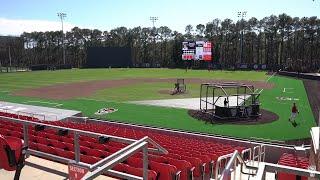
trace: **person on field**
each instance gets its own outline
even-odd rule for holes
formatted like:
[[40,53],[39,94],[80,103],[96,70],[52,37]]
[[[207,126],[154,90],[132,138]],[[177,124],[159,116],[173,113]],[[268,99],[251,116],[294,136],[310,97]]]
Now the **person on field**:
[[291,109],[291,115],[289,119],[289,121],[293,123],[294,126],[298,125],[297,124],[295,121],[296,117],[299,112],[297,107],[295,103],[293,103],[293,105]]
[[226,97],[224,100],[224,106],[227,107],[229,102],[228,101]]
[[180,89],[179,83],[175,83],[175,87],[171,94],[172,95],[174,95],[182,91]]

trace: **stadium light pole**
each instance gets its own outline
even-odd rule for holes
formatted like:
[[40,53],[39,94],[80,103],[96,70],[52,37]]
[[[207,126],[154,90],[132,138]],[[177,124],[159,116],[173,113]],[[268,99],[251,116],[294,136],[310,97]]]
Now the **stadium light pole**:
[[9,54],[9,59],[10,71],[11,73],[12,65],[11,50],[11,47],[9,45],[9,50],[8,54],[9,52],[8,56]]
[[150,17],[150,21],[152,21],[153,25],[153,29],[155,27],[155,23],[158,19],[158,17]]
[[241,25],[240,29],[241,27],[240,34],[241,32],[240,43],[240,62],[242,65],[243,61],[243,43],[244,27],[244,18],[246,17],[247,11],[239,11],[237,14],[238,18],[240,18],[240,27]]
[[66,64],[65,51],[64,38],[63,25],[63,21],[66,16],[66,13],[65,13],[59,12],[61,13],[57,13],[57,14],[61,21],[62,27],[62,40],[63,54],[63,63]]
[[[153,36],[154,50],[153,52],[154,56],[153,58],[155,58],[156,50],[156,42],[155,44],[156,33],[155,22],[158,21],[158,17],[151,16],[150,19],[150,20],[152,23],[153,27],[152,28],[153,32]],[[154,60],[153,59],[151,64],[152,65]]]

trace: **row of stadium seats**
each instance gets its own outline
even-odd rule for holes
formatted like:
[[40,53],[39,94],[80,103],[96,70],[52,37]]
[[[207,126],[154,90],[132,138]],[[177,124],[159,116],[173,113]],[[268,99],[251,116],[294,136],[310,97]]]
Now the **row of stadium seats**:
[[20,115],[12,113],[4,112],[0,111],[0,116],[8,117],[13,118],[25,120],[39,120],[38,118],[24,115]]
[[[193,174],[194,177],[200,177],[210,172],[210,163],[216,161],[219,156],[226,154],[231,153],[235,150],[242,152],[245,148],[206,140],[197,139],[183,136],[149,130],[119,126],[114,124],[106,125],[102,124],[90,123],[85,124],[79,123],[60,121],[51,122],[41,121],[44,123],[64,127],[72,128],[129,138],[135,139],[139,139],[145,136],[148,136],[153,139],[168,150],[169,154],[163,155],[149,153],[149,174],[155,172],[160,179],[167,179],[181,170],[181,179],[187,179]],[[34,128],[29,127],[29,147],[33,149],[67,158],[74,159],[73,133],[64,136],[59,136],[55,130],[49,129],[42,131],[35,131]],[[103,158],[108,156],[126,146],[125,144],[110,141],[104,144],[100,144],[97,139],[86,136],[80,136],[80,145],[81,161],[92,164]],[[22,125],[5,121],[0,121],[0,133],[7,136],[12,136],[22,138]],[[120,172],[131,172],[130,168],[136,168],[138,173],[142,166],[142,153],[138,153],[123,163],[124,170]],[[36,121],[32,119],[31,121]]]
[[[280,158],[278,162],[279,165],[283,165],[287,166],[300,168],[304,169],[308,169],[309,165],[309,161],[308,158],[303,157],[299,157],[293,154],[290,154],[284,153]],[[278,175],[278,180],[295,180],[297,179],[306,180],[309,178],[307,177],[299,177],[298,179],[297,175],[281,172],[279,172]]]

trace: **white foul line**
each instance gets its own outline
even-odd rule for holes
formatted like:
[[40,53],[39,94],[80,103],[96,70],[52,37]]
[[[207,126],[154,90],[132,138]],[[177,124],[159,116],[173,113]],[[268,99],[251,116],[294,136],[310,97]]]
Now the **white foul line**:
[[[276,73],[275,72],[265,81],[268,82]],[[264,89],[261,89],[259,93],[260,95],[262,93]]]
[[268,82],[276,73],[275,72],[265,81]]

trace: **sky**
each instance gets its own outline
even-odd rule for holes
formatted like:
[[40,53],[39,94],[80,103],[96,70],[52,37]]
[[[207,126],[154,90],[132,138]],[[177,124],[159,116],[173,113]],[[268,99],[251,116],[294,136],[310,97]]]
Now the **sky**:
[[167,26],[172,29],[184,33],[186,25],[190,24],[194,26],[198,24],[205,24],[216,18],[222,19],[229,18],[234,21],[238,21],[237,12],[242,11],[247,11],[247,19],[254,17],[261,19],[272,14],[277,15],[285,13],[293,17],[305,17],[316,16],[320,17],[320,0],[218,0],[0,0],[0,35],[19,35],[24,32],[41,31],[50,31],[61,30],[61,22],[57,15],[58,12],[63,12],[68,15],[64,20],[64,30],[68,31],[76,26],[82,28],[98,29],[104,31],[109,31],[114,28],[122,26],[130,28],[139,26],[144,27],[151,27],[153,23],[149,20],[151,16],[158,17],[159,20],[155,23],[155,26]]

